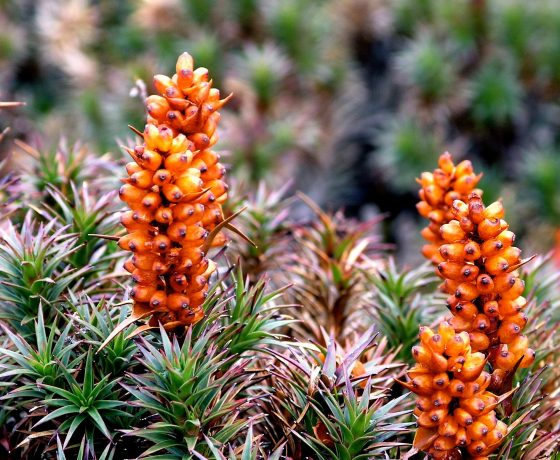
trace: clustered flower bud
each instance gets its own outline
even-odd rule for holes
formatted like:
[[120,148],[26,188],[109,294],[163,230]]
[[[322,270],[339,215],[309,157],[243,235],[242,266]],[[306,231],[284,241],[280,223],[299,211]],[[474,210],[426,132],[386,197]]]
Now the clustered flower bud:
[[507,373],[513,370],[517,363],[523,368],[529,367],[534,361],[535,353],[528,345],[528,338],[521,334],[528,320],[523,310],[527,302],[523,296],[524,284],[516,269],[523,263],[520,258],[521,250],[513,246],[515,236],[504,219],[504,209],[500,200],[485,207],[480,196],[473,191],[465,201],[455,200],[452,205],[453,220],[441,226],[441,236],[444,242],[438,250],[443,260],[436,268],[444,280],[442,290],[450,295],[446,302],[454,317],[449,321],[455,330],[468,332],[472,349],[487,354],[493,369],[493,388],[499,388]]
[[[506,424],[497,420],[494,410],[499,401],[497,396],[489,390],[502,394],[516,366],[527,368],[534,362],[535,353],[528,345],[528,338],[521,333],[528,320],[523,310],[527,302],[523,297],[524,285],[517,270],[523,263],[520,258],[521,250],[513,246],[515,236],[508,228],[502,203],[498,201],[486,207],[481,200],[481,191],[474,189],[481,176],[474,174],[470,162],[465,161],[455,166],[448,152],[440,157],[438,170],[422,174],[420,196],[422,200],[417,206],[421,215],[430,219],[430,224],[421,233],[430,242],[422,252],[436,264],[438,274],[444,280],[441,286],[442,291],[448,294],[447,305],[453,316],[446,322],[441,323],[437,334],[427,328],[421,328],[420,338],[421,344],[412,349],[417,365],[407,373],[411,381],[403,385],[419,395],[415,412],[419,426],[414,446],[429,453],[433,458],[450,460],[463,457],[466,452],[474,459],[484,460],[500,443],[507,431]],[[490,366],[491,374],[484,370],[488,362]]]
[[154,76],[154,84],[160,95],[151,95],[146,99],[147,123],[143,133],[144,142],[133,149],[126,149],[134,161],[126,165],[128,176],[119,192],[120,197],[131,209],[122,215],[121,222],[129,233],[118,241],[120,248],[133,252],[132,258],[125,263],[125,269],[130,272],[136,284],[131,291],[135,312],[151,315],[150,325],[157,326],[161,322],[167,330],[195,323],[203,317],[202,304],[208,292],[208,279],[215,270],[215,265],[205,253],[207,247],[225,244],[224,234],[218,233],[212,241],[208,241],[210,233],[223,220],[222,205],[227,196],[227,184],[222,180],[226,168],[219,162],[220,156],[211,149],[218,139],[216,130],[220,116],[218,111],[230,98],[220,99],[220,91],[213,87],[206,68],[193,69],[193,59],[187,52],[179,57],[176,66],[176,74],[171,78],[161,75]]
[[427,327],[422,327],[420,333],[420,344],[412,349],[414,359],[418,363],[407,373],[410,381],[402,384],[418,396],[414,413],[417,418],[418,428],[414,442],[414,446],[426,452],[433,458],[449,460],[462,457],[462,452],[466,451],[472,459],[481,460],[489,459],[488,455],[498,447],[507,432],[507,427],[504,422],[498,420],[494,409],[499,403],[499,398],[488,390],[491,380],[490,374],[484,370],[486,358],[482,353],[473,351],[468,332],[456,332],[450,323],[442,322],[436,332]]
[[[422,254],[436,264],[442,261],[438,250],[443,241],[440,232],[440,227],[454,218],[451,213],[452,202],[458,199],[465,201],[469,193],[473,192],[483,174],[475,175],[470,160],[465,160],[455,166],[450,154],[446,152],[440,156],[438,164],[439,168],[435,169],[433,173],[425,172],[417,180],[421,186],[419,194],[421,200],[417,205],[418,213],[429,220],[430,224],[421,231],[423,238],[429,242],[422,249]],[[477,190],[479,194],[483,193]]]

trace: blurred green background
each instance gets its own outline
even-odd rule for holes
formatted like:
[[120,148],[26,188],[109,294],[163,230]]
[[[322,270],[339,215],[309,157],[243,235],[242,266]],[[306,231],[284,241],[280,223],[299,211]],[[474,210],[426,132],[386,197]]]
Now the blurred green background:
[[119,158],[118,141],[129,137],[128,124],[142,128],[144,115],[142,96],[152,91],[151,74],[172,74],[176,57],[185,50],[193,55],[198,66],[209,67],[216,86],[236,97],[222,113],[220,149],[225,151],[232,181],[240,194],[264,180],[273,188],[290,181],[328,209],[344,208],[349,215],[363,217],[386,212],[386,240],[397,243],[399,257],[408,261],[418,260],[420,220],[415,213],[417,183],[413,180],[423,171],[434,169],[438,155],[448,149],[457,158],[469,158],[484,175],[482,183],[487,201],[502,197],[508,211],[507,219],[529,251],[544,251],[553,247],[560,222],[560,5],[557,0],[307,0],[0,0],[0,100],[26,101],[26,107],[0,112],[0,129],[11,126],[11,133],[0,145],[2,155],[17,163],[13,138],[19,138],[52,152],[62,136],[70,143],[81,140],[100,156],[109,151]]

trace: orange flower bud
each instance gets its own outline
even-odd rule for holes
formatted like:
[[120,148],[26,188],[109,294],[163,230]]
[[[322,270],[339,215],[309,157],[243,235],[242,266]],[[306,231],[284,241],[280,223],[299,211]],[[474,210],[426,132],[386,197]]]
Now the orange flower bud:
[[460,426],[456,433],[455,440],[457,446],[466,446],[468,441],[467,438],[466,430],[465,428]]
[[433,209],[428,203],[424,201],[421,201],[416,204],[416,207],[418,211],[421,216],[427,218],[429,214],[432,210]]
[[[460,407],[470,414],[470,415],[475,416],[482,415],[486,409],[486,405],[484,401],[479,397],[471,397],[473,398],[462,399],[459,401]],[[470,419],[474,422],[472,418]]]
[[226,172],[225,167],[220,163],[216,163],[215,165],[208,167],[205,171],[201,173],[201,177],[204,181],[208,181],[217,180],[223,178]]
[[474,320],[473,323],[473,327],[478,331],[479,331],[483,332],[488,330],[491,324],[490,320],[486,315],[482,314],[478,314]]
[[496,366],[507,371],[512,369],[515,365],[517,361],[515,355],[507,349],[507,346],[504,346],[497,356],[495,362]]
[[452,438],[454,438],[457,433],[459,429],[459,425],[454,417],[447,417],[445,423],[440,424],[438,429],[438,433],[442,436]]
[[466,390],[466,386],[465,384],[462,380],[456,379],[452,379],[449,383],[447,389],[447,391],[452,397],[457,398],[463,398]]
[[197,133],[190,136],[189,135],[189,140],[191,140],[194,144],[196,150],[202,150],[207,148],[211,146],[211,141],[208,135],[204,133]]
[[183,194],[187,195],[199,192],[203,189],[203,182],[200,178],[195,176],[191,174],[185,174],[176,179],[176,185],[182,190]]
[[451,337],[455,336],[455,332],[451,325],[446,321],[444,321],[439,324],[438,329],[438,333],[442,338],[443,342],[447,344]]
[[[157,255],[149,253],[136,253],[131,259],[135,267],[144,270],[150,270],[154,262],[158,257]],[[151,248],[151,242],[150,244],[150,250]]]
[[453,356],[448,359],[448,372],[453,372],[460,371],[465,361],[465,357],[463,356]]
[[131,258],[124,263],[123,268],[130,273],[132,273],[135,269],[136,268]]
[[120,187],[119,192],[119,196],[121,200],[127,203],[132,204],[139,203],[147,193],[146,191],[140,188],[134,186],[130,184],[125,184]]
[[165,207],[160,207],[156,210],[155,215],[155,220],[160,223],[163,224],[169,224],[172,222],[173,218],[173,214],[171,208]]
[[185,194],[179,186],[175,184],[165,184],[162,188],[163,193],[166,199],[171,202],[174,203],[181,201]]
[[160,193],[151,192],[147,194],[146,194],[142,200],[141,204],[144,209],[149,211],[154,212],[158,209],[161,204],[162,200],[160,195],[158,194]]
[[190,300],[186,295],[178,293],[173,293],[168,295],[167,300],[167,305],[170,310],[174,311],[178,311],[189,308]]
[[153,285],[135,285],[131,291],[131,298],[138,302],[149,302],[151,297],[156,291],[156,287]]
[[508,230],[504,230],[495,238],[501,241],[505,249],[506,248],[512,246],[515,241],[515,234],[512,232]]
[[452,399],[450,395],[447,391],[436,390],[432,395],[431,398],[432,403],[432,407],[437,408],[444,407],[448,405],[451,401]]
[[425,326],[420,326],[419,331],[419,337],[422,343],[427,346],[429,341],[430,341],[435,334],[434,333],[429,327]]
[[474,419],[471,413],[460,407],[454,410],[453,415],[453,416],[460,426],[465,427],[467,427],[471,425],[474,421]]
[[470,233],[474,231],[475,227],[475,224],[470,219],[466,217],[462,217],[459,221],[461,229],[466,233]]
[[498,219],[485,219],[479,224],[478,229],[479,237],[485,240],[490,239],[496,237],[503,231],[507,229],[508,225],[504,220]]
[[168,183],[172,180],[172,176],[169,170],[163,169],[158,169],[153,175],[152,180],[155,185],[162,186]]
[[490,431],[486,425],[476,419],[471,425],[467,427],[467,434],[473,441],[483,440]]
[[118,240],[118,244],[121,249],[128,250],[140,253],[147,252],[151,250],[152,244],[150,236],[145,233],[141,232],[133,232],[122,237]]
[[143,170],[133,173],[128,180],[128,182],[136,187],[143,189],[149,189],[152,185],[152,174],[147,170],[143,169]]
[[168,251],[171,247],[171,240],[166,235],[162,235],[160,234],[154,238],[152,244],[152,248],[155,252],[164,253]]
[[442,257],[446,260],[452,262],[457,262],[461,263],[465,258],[464,250],[466,246],[462,243],[452,243],[450,244],[445,244],[440,246],[439,251]]
[[489,317],[497,317],[499,314],[499,305],[497,301],[489,301],[484,303],[484,313]]
[[444,172],[449,175],[452,174],[455,168],[450,154],[449,152],[446,152],[440,156],[438,160],[438,165],[440,169]]
[[468,205],[464,202],[460,200],[454,200],[452,204],[452,210],[454,214],[457,218],[463,217],[467,217],[469,214],[469,209]]
[[481,332],[474,331],[469,333],[470,340],[471,346],[473,351],[479,351],[488,349],[490,345],[490,339],[485,333]]
[[441,390],[446,389],[449,384],[449,378],[446,372],[441,372],[443,373],[436,374],[433,378],[432,384],[434,388],[437,388]]
[[163,119],[166,115],[170,108],[169,104],[166,99],[160,96],[154,95],[150,95],[146,100],[146,109],[148,114],[153,117],[159,120]]
[[438,264],[437,268],[443,277],[457,281],[462,280],[463,276],[462,273],[463,265],[459,263],[455,262],[443,262]]
[[474,456],[479,456],[483,454],[486,450],[487,449],[487,445],[482,441],[480,440],[476,440],[478,441],[471,442],[467,447],[469,453]]
[[430,397],[424,396],[419,396],[416,400],[416,408],[420,411],[425,412],[431,410],[432,406],[432,402]]
[[504,244],[500,239],[496,238],[491,239],[487,240],[482,243],[481,248],[482,256],[486,257],[490,257],[496,254],[504,248]]
[[531,366],[534,362],[535,360],[536,354],[534,350],[530,348],[528,348],[525,353],[521,362],[520,365],[521,368],[527,368]]
[[471,302],[465,302],[463,303],[458,303],[455,307],[451,309],[454,313],[460,316],[464,319],[471,322],[478,313],[478,308]]
[[136,268],[132,273],[132,278],[134,282],[140,284],[145,285],[154,284],[157,280],[157,275],[150,270],[143,270]]
[[442,225],[440,230],[442,238],[447,242],[452,243],[459,242],[464,239],[466,235],[464,231],[460,228],[459,221],[453,220],[447,224]]
[[496,293],[501,293],[506,291],[510,289],[514,286],[517,277],[512,273],[503,273],[503,274],[495,276],[493,282],[494,280],[494,289]]
[[150,306],[157,309],[164,308],[167,304],[167,296],[165,292],[161,290],[159,290],[154,293],[150,299]]
[[461,283],[458,287],[456,293],[455,291],[455,296],[463,301],[471,301],[478,296],[478,292],[475,284],[470,283]]
[[151,150],[145,149],[139,161],[140,161],[142,167],[148,169],[149,171],[153,171],[157,170],[160,166],[163,160],[162,156],[158,153]]
[[471,381],[477,379],[484,368],[486,361],[484,354],[477,352],[476,353],[468,354],[461,370],[453,374],[459,375],[462,380],[467,381]]
[[527,351],[529,342],[527,337],[523,335],[517,335],[508,345],[508,349],[517,356],[523,355]]
[[451,318],[450,317],[449,322],[456,331],[460,332],[467,331],[471,330],[473,326],[472,321],[468,320],[465,319],[459,316],[455,316]]
[[484,266],[488,274],[495,276],[496,275],[502,274],[508,270],[509,266],[508,261],[498,255],[496,256],[490,257],[486,259]]
[[467,242],[464,246],[464,256],[465,260],[469,261],[473,261],[478,260],[481,256],[481,249],[479,245],[479,244],[472,240]]
[[519,278],[516,278],[514,285],[508,290],[506,291],[501,294],[502,299],[509,300],[513,300],[519,297],[523,292],[525,288],[525,284],[523,280]]
[[482,294],[488,294],[494,291],[494,284],[493,280],[489,275],[485,274],[482,274],[477,278],[476,283],[478,291]]
[[455,183],[454,187],[456,191],[462,194],[466,194],[472,191],[476,186],[481,177],[474,174],[467,174],[469,175],[464,175],[458,178]]
[[175,176],[189,169],[192,161],[192,151],[188,150],[180,153],[175,153],[166,157],[164,163],[165,169],[171,171]]
[[505,213],[502,201],[496,201],[491,204],[487,207],[486,208],[483,213],[485,218],[488,219],[503,219],[505,214]]
[[153,81],[154,85],[156,89],[160,94],[165,95],[166,93],[167,88],[174,86],[172,79],[164,75],[155,75]]
[[494,429],[489,432],[486,438],[486,442],[489,447],[494,446],[502,442],[503,439],[507,433],[507,425],[501,421],[498,420]]
[[510,247],[503,250],[499,253],[501,257],[505,259],[511,267],[512,266],[516,265],[521,262],[520,255],[521,255],[521,251],[519,248],[515,247]]
[[442,338],[439,334],[434,334],[428,339],[427,339],[425,343],[428,347],[433,353],[442,354],[444,353],[445,349],[445,344]]
[[470,344],[469,340],[469,336],[467,332],[463,332],[453,335],[447,342],[445,352],[448,356],[456,356],[464,354],[467,350]]
[[410,389],[415,393],[422,395],[428,395],[432,393],[432,379],[430,375],[419,375],[414,377],[410,383]]
[[433,448],[437,451],[441,451],[446,452],[454,448],[455,446],[455,441],[452,437],[438,436],[434,442],[433,444]]

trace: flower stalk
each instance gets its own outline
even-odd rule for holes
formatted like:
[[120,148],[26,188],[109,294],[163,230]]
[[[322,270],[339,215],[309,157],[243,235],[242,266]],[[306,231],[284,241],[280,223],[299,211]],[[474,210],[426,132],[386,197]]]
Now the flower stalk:
[[178,59],[174,77],[159,75],[154,76],[154,85],[160,95],[150,95],[146,100],[147,124],[142,134],[143,143],[127,150],[133,160],[126,167],[128,175],[119,191],[119,196],[131,209],[122,215],[121,223],[129,232],[118,241],[120,247],[134,254],[124,265],[136,284],[131,293],[134,303],[133,317],[151,316],[149,326],[156,327],[160,322],[168,330],[198,322],[203,316],[202,306],[208,290],[208,280],[216,268],[215,264],[206,254],[207,247],[223,245],[226,241],[224,235],[215,227],[224,222],[222,206],[227,196],[227,184],[222,180],[226,170],[219,161],[220,157],[212,148],[218,140],[217,127],[220,117],[219,110],[230,98],[220,99],[220,91],[213,87],[206,68],[194,68],[192,56],[184,52]]
[[418,395],[415,413],[419,427],[414,445],[437,459],[461,458],[465,450],[474,458],[482,460],[498,447],[507,432],[506,424],[496,419],[495,407],[501,402],[497,395],[506,393],[516,368],[529,368],[535,360],[535,352],[528,345],[528,339],[522,333],[528,319],[523,311],[528,301],[522,296],[525,286],[517,270],[523,263],[520,249],[514,246],[515,236],[504,219],[505,213],[501,200],[485,206],[480,191],[474,189],[481,176],[473,173],[471,162],[465,161],[455,166],[449,153],[440,156],[439,167],[432,173],[423,173],[419,182],[422,186],[417,207],[421,215],[431,220],[421,234],[430,242],[422,251],[437,267],[436,272],[443,280],[441,290],[449,295],[446,304],[453,316],[440,324],[437,334],[427,327],[420,328],[420,345],[413,347],[412,354],[417,364],[407,373],[410,381],[403,384]]

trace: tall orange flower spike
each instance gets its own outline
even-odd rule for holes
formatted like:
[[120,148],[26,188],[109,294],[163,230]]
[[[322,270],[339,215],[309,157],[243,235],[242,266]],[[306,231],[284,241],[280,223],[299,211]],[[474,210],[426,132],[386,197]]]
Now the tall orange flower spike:
[[473,191],[481,178],[482,174],[476,175],[469,160],[465,160],[455,166],[450,154],[446,152],[439,157],[438,168],[432,173],[425,171],[417,181],[422,186],[419,195],[421,200],[417,205],[418,212],[430,221],[429,225],[422,230],[421,234],[428,243],[422,247],[422,254],[436,264],[442,261],[438,250],[443,241],[439,231],[441,226],[453,219],[451,208],[453,201],[457,199],[466,200],[468,194]]
[[523,310],[527,302],[523,296],[524,282],[519,277],[517,269],[523,263],[520,258],[521,250],[513,246],[515,236],[504,219],[504,209],[500,200],[485,207],[478,193],[471,193],[465,201],[455,200],[452,205],[453,220],[441,226],[441,235],[444,242],[438,250],[443,260],[436,268],[444,279],[442,290],[449,294],[447,304],[454,316],[450,321],[455,330],[468,332],[472,349],[486,353],[494,370],[492,388],[499,388],[506,374],[514,369],[517,363],[523,368],[529,367],[534,361],[535,353],[528,345],[528,338],[521,334],[528,319]]
[[132,275],[135,285],[131,293],[134,303],[133,318],[151,316],[149,326],[156,326],[161,322],[167,330],[195,323],[203,317],[202,304],[208,292],[208,279],[215,270],[215,264],[207,257],[206,250],[210,245],[216,246],[225,243],[225,237],[214,228],[223,221],[222,204],[227,198],[227,184],[222,180],[226,168],[219,162],[220,156],[211,149],[218,140],[216,130],[220,116],[218,111],[230,98],[220,99],[220,91],[213,87],[206,68],[193,68],[193,58],[186,52],[178,58],[174,77],[159,75],[154,76],[154,84],[160,95],[151,95],[146,99],[147,123],[143,133],[143,143],[127,150],[134,160],[126,165],[128,176],[119,192],[120,197],[131,209],[122,215],[121,222],[129,233],[118,241],[119,247],[134,253],[124,266]]
[[449,322],[442,322],[437,332],[423,326],[420,331],[420,345],[413,347],[413,356],[417,363],[408,373],[409,381],[401,384],[418,395],[414,412],[417,418],[418,427],[414,441],[414,447],[426,452],[434,459],[450,460],[464,458],[462,454],[468,452],[470,458],[478,460],[487,460],[489,454],[499,446],[507,431],[507,426],[497,419],[494,409],[500,401],[496,395],[487,390],[492,377],[484,369],[486,358],[481,352],[473,352],[468,332],[457,333]]

